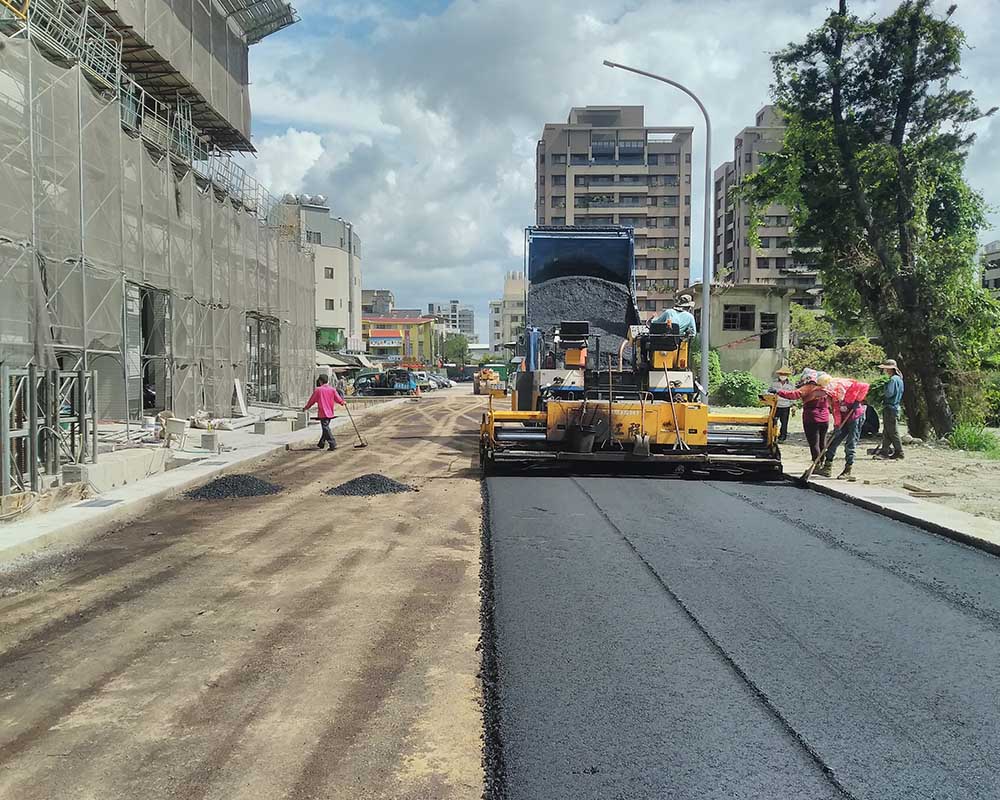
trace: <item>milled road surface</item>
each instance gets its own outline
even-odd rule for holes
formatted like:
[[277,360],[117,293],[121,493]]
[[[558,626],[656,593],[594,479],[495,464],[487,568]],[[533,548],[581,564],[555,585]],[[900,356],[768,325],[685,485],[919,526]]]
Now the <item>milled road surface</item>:
[[[288,452],[257,469],[258,476],[286,487],[278,496],[203,502],[181,497],[161,505],[142,519],[81,549],[74,557],[0,579],[0,797],[13,800],[222,799],[474,798],[482,794],[480,691],[478,687],[480,487],[474,468],[481,400],[444,391],[388,411],[366,431],[371,447],[354,451],[348,430],[339,430],[340,450]],[[371,498],[326,496],[323,490],[372,471],[418,487],[420,492]]]
[[489,479],[496,633],[500,683],[500,736],[510,800],[577,798],[691,798],[831,798],[969,800],[1000,797],[1000,560],[795,486],[664,480],[508,476]]

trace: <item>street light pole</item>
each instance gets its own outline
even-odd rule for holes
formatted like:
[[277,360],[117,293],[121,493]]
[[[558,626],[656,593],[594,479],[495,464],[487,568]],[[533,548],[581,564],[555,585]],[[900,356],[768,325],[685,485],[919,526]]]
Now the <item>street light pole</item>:
[[688,88],[672,79],[604,59],[603,64],[608,67],[621,69],[666,83],[681,90],[695,101],[702,113],[706,124],[705,180],[702,298],[702,311],[700,323],[701,360],[700,381],[706,400],[708,392],[711,287],[713,274],[712,251],[712,230],[713,226],[712,199],[713,180],[711,163],[712,141],[712,129],[709,115],[702,101]]

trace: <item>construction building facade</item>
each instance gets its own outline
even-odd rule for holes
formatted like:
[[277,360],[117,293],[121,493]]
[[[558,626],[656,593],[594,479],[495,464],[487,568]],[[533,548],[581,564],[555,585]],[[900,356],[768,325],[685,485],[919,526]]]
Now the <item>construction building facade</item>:
[[760,212],[757,246],[752,243],[750,232],[752,222],[750,205],[732,192],[746,177],[755,172],[769,155],[781,151],[786,126],[775,106],[765,106],[757,114],[754,127],[745,128],[734,139],[734,160],[723,163],[715,170],[714,207],[714,275],[717,282],[725,284],[765,284],[778,285],[791,289],[793,301],[807,307],[818,307],[820,300],[820,285],[814,255],[796,246],[790,212],[785,206],[772,204]]
[[238,0],[99,0],[83,4],[56,0],[0,1],[0,302],[0,475],[3,493],[33,488],[66,457],[79,461],[96,457],[96,424],[102,420],[134,420],[166,409],[183,418],[202,410],[214,416],[231,416],[234,398],[241,390],[249,402],[297,404],[309,393],[314,365],[314,279],[311,255],[280,231],[276,200],[233,160],[233,152],[249,151],[248,46],[297,20],[294,11],[282,0],[248,3]]
[[567,123],[546,124],[536,150],[536,224],[541,225],[618,225],[634,228],[637,296],[640,310],[654,312],[670,307],[675,296],[690,284],[691,217],[691,152],[693,127],[646,127],[643,106],[589,106],[571,109]]

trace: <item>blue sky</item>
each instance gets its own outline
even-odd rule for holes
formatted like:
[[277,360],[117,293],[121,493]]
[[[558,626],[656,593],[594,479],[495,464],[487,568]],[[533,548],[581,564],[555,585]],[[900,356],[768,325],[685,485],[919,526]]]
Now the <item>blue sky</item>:
[[[363,240],[365,288],[392,288],[400,305],[411,306],[458,298],[476,307],[479,332],[486,333],[487,302],[501,293],[503,273],[521,265],[521,230],[534,219],[534,147],[545,122],[563,121],[572,105],[624,103],[645,105],[648,124],[696,126],[694,161],[698,171],[704,156],[700,114],[691,102],[666,87],[600,66],[605,57],[675,77],[703,95],[715,123],[713,166],[732,156],[733,137],[768,99],[769,53],[802,36],[826,16],[831,0],[539,0],[356,0],[297,0],[302,22],[251,48],[251,85],[258,176],[276,193],[301,192],[327,194],[335,214],[353,220]],[[1000,104],[997,0],[963,0],[955,17],[968,33],[972,48],[965,55],[967,83],[985,107]],[[1000,118],[981,125],[968,176],[992,205],[1000,207]],[[853,8],[859,14],[886,12],[896,0],[855,0]],[[699,241],[693,241],[692,266],[700,267]],[[693,239],[698,240],[702,221],[694,216]],[[697,175],[693,208],[701,209]]]

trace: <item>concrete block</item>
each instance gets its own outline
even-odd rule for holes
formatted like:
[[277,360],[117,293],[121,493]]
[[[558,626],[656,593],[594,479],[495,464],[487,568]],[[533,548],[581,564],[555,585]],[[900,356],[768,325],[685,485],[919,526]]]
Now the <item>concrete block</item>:
[[201,444],[202,448],[211,452],[218,452],[219,442],[219,434],[216,432],[212,432],[208,433],[202,433],[201,438]]
[[299,415],[291,421],[291,430],[296,431],[304,429],[308,426],[308,418],[303,419],[303,415]]
[[254,423],[253,428],[253,433],[259,435],[263,435],[267,433],[267,423],[263,421],[258,422]]
[[76,482],[87,483],[97,492],[105,492],[143,479],[149,476],[164,472],[168,454],[165,448],[137,448],[101,455],[97,463],[92,464],[64,465],[62,472],[64,483]]

